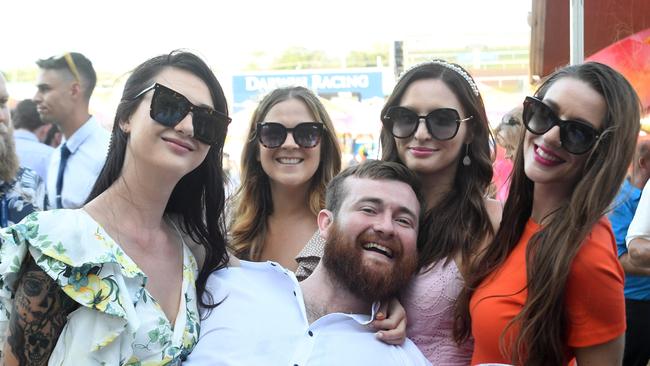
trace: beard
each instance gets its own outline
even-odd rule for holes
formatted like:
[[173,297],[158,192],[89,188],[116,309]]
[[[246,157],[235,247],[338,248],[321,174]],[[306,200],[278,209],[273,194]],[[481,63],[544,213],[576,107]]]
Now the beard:
[[9,127],[5,124],[0,124],[0,181],[8,182],[14,179],[19,169],[19,160],[15,148],[15,142],[13,134],[13,128]]
[[396,245],[390,245],[393,250],[392,267],[388,270],[370,263],[364,263],[362,243],[373,241],[374,233],[365,232],[353,240],[346,239],[335,221],[326,244],[323,259],[323,264],[330,274],[333,280],[361,299],[368,302],[382,301],[396,296],[399,292],[410,280],[417,268],[418,260],[417,256],[405,256],[401,242],[394,238]]

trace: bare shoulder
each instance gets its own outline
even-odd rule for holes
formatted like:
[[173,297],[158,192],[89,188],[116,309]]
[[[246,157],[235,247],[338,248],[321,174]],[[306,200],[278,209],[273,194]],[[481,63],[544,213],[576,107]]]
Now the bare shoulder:
[[502,218],[503,210],[503,202],[490,198],[486,198],[484,202],[485,202],[485,206],[489,216],[495,232],[498,230]]
[[[485,198],[484,204],[495,234],[499,228],[502,217],[503,209],[503,203],[500,201],[488,198]],[[492,241],[493,237],[490,236],[485,238],[480,244],[478,248],[472,254],[472,260],[474,261],[479,260],[484,253],[488,246]],[[460,262],[457,258],[457,266]],[[461,269],[466,270],[464,267]]]

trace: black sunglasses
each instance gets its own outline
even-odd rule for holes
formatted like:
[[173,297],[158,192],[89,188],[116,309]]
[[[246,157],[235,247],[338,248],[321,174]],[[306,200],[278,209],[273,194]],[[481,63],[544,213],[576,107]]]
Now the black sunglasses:
[[526,97],[524,102],[523,117],[523,122],[529,132],[538,135],[544,134],[555,126],[559,126],[560,130],[560,139],[562,147],[570,153],[577,155],[583,154],[590,150],[600,137],[599,131],[589,124],[585,122],[570,120],[564,120],[560,119],[554,110],[542,101],[534,97]]
[[286,128],[283,124],[275,122],[258,122],[256,128],[256,133],[260,143],[264,146],[271,149],[277,148],[283,145],[289,132],[291,132],[294,140],[297,145],[303,148],[313,148],[319,144],[322,134],[325,128],[323,124],[318,122],[306,122],[300,123],[292,128]]
[[425,116],[420,116],[415,112],[405,107],[397,106],[393,106],[388,109],[386,114],[382,118],[383,126],[396,138],[408,138],[415,134],[421,120],[425,120],[425,125],[430,135],[437,140],[448,140],[454,138],[459,130],[460,122],[464,122],[473,118],[473,116],[461,119],[459,114],[455,109],[447,108],[435,109]]
[[154,93],[151,101],[150,112],[151,118],[164,126],[172,128],[182,121],[188,113],[192,112],[193,135],[196,139],[207,144],[212,145],[224,140],[231,118],[224,114],[211,108],[197,106],[193,104],[183,95],[161,84],[156,83],[136,95],[133,100],[138,98],[153,89]]

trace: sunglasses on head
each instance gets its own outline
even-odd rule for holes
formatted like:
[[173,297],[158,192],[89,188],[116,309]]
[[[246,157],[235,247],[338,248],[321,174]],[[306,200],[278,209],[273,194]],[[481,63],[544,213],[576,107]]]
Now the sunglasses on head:
[[528,131],[534,134],[539,135],[544,134],[555,126],[559,126],[561,146],[570,153],[577,155],[585,153],[590,150],[600,137],[600,132],[588,123],[580,121],[560,119],[554,110],[539,99],[532,97],[526,97],[524,102],[523,121]]
[[213,145],[223,140],[226,136],[228,124],[231,122],[231,118],[224,114],[211,108],[197,106],[193,104],[183,95],[161,84],[156,83],[141,92],[133,98],[135,100],[149,91],[153,89],[154,93],[151,101],[150,112],[150,117],[155,121],[167,127],[173,128],[184,119],[186,115],[192,111],[193,137],[200,141],[210,145]]
[[387,112],[382,118],[383,126],[396,138],[408,138],[415,134],[419,125],[420,120],[424,120],[426,128],[431,136],[437,140],[448,140],[454,138],[459,130],[460,122],[464,122],[473,118],[473,116],[461,119],[459,114],[455,109],[447,108],[435,109],[425,116],[421,116],[407,107],[395,106],[389,108]]
[[77,82],[81,82],[81,78],[73,58],[71,54],[68,52],[63,55],[63,56],[70,70],[77,81]]
[[66,52],[66,53],[59,55],[53,56],[47,59],[48,61],[51,60],[56,61],[60,60],[64,60],[69,70],[70,71],[77,82],[81,82],[81,77],[73,57],[71,53],[70,52]]
[[303,148],[312,148],[318,145],[325,127],[322,123],[316,122],[306,122],[300,123],[292,128],[286,128],[283,124],[275,122],[258,122],[256,128],[256,133],[259,141],[264,147],[272,149],[277,148],[283,145],[290,131],[294,140],[297,145]]

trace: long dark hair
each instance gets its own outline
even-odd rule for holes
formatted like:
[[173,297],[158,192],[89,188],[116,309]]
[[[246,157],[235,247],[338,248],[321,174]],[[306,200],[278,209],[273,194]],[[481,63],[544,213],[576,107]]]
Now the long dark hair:
[[[484,106],[481,96],[476,94],[469,82],[458,72],[444,65],[452,65],[462,70],[461,66],[440,61],[435,61],[420,64],[408,70],[398,81],[381,112],[383,117],[390,107],[399,105],[406,90],[415,81],[426,79],[438,79],[445,83],[456,96],[467,114],[474,117],[468,121],[468,131],[473,137],[469,146],[470,166],[465,166],[458,158],[456,172],[451,189],[440,202],[426,211],[423,223],[418,236],[419,266],[422,268],[441,260],[450,261],[457,252],[461,254],[463,263],[468,262],[481,244],[493,234],[493,228],[484,203],[486,192],[492,178],[492,169],[490,143],[492,139]],[[383,160],[403,163],[399,157],[395,140],[391,133],[384,127],[380,134]]]
[[[205,249],[205,260],[196,283],[198,298],[202,306],[213,307],[203,302],[203,296],[208,275],[212,272],[225,266],[228,261],[225,236],[224,207],[225,195],[224,186],[225,178],[222,167],[222,152],[225,135],[222,140],[211,146],[205,159],[198,167],[180,179],[174,188],[165,209],[165,215],[172,215],[180,217],[181,230]],[[86,202],[91,201],[111,186],[121,175],[129,135],[120,128],[120,122],[128,120],[135,112],[143,98],[135,99],[136,95],[153,83],[153,79],[165,68],[174,68],[187,71],[198,77],[206,84],[210,92],[215,110],[228,114],[227,103],[221,85],[205,62],[195,55],[184,51],[173,51],[172,53],[151,58],[135,68],[126,82],[121,100],[116,112],[107,159],[105,164]]]
[[[602,136],[596,146],[590,151],[583,169],[569,199],[548,218],[549,222],[529,240],[526,253],[527,298],[522,310],[508,325],[502,334],[500,346],[503,354],[511,353],[512,363],[530,365],[557,365],[566,363],[567,321],[563,305],[567,279],[571,265],[585,238],[600,218],[606,213],[622,182],[632,158],[640,126],[640,102],[634,90],[623,76],[606,65],[590,62],[584,64],[566,67],[554,73],[541,86],[534,95],[541,99],[556,81],[568,77],[584,81],[605,98],[607,107]],[[534,183],[525,175],[523,146],[526,130],[523,129],[515,159],[510,192],[505,205],[501,226],[482,259],[474,264],[458,302],[455,332],[456,340],[468,338],[472,330],[469,305],[472,294],[484,279],[503,264],[517,244],[531,215],[533,203]],[[520,329],[512,344],[504,344],[504,333],[515,324]]]

